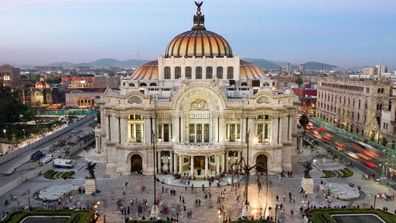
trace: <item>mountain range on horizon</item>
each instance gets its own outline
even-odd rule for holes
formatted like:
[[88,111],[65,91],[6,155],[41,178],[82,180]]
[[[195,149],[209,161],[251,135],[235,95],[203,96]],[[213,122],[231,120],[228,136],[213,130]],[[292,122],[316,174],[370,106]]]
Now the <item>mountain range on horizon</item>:
[[[65,61],[46,64],[49,66],[61,66],[65,68],[74,68],[84,66],[92,68],[104,68],[115,67],[132,68],[136,68],[141,65],[150,61],[148,60],[137,59],[119,60],[111,58],[103,58],[91,62],[77,63],[73,63]],[[279,61],[274,61],[265,59],[257,58],[242,58],[242,59],[255,64],[260,67],[267,70],[278,70],[281,68],[285,68],[287,62]],[[339,68],[338,66],[320,62],[310,61],[305,63],[305,70],[327,70]],[[20,67],[26,68],[30,68],[35,67],[30,65],[24,65]],[[299,65],[291,64],[293,69],[298,69]]]

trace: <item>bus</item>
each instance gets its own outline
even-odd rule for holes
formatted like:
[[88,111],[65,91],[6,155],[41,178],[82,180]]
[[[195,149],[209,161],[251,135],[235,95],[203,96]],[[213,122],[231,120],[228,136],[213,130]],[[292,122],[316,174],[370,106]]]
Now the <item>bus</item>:
[[52,161],[53,159],[52,155],[48,155],[50,156],[47,156],[39,161],[40,165],[44,165]]
[[53,165],[56,168],[72,168],[74,167],[74,163],[76,163],[72,160],[66,159],[61,159],[57,158],[59,159],[55,159]]

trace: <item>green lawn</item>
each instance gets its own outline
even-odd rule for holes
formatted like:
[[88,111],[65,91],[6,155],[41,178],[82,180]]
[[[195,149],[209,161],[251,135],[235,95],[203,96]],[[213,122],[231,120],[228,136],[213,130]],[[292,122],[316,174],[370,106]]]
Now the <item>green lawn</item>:
[[342,168],[344,169],[332,170],[323,170],[323,173],[326,175],[321,178],[344,178],[353,176],[353,171],[351,169],[347,168]]
[[68,219],[67,223],[90,223],[94,217],[94,213],[91,211],[86,210],[82,211],[62,210],[57,210],[53,211],[40,209],[35,209],[37,210],[28,211],[26,210],[18,212],[13,213],[7,216],[4,220],[0,221],[0,223],[18,223],[26,217],[31,216],[70,216],[69,221]]
[[331,215],[338,214],[360,214],[358,213],[365,214],[375,214],[381,218],[387,223],[395,223],[396,221],[396,215],[383,211],[379,209],[355,209],[352,208],[348,209],[318,209],[310,210],[308,214],[309,219],[314,223],[337,223],[331,216]]

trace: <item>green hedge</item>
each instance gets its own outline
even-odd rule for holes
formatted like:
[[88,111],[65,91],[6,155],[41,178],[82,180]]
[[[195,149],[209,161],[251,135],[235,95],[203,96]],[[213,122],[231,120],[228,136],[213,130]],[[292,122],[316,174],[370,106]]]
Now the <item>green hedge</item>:
[[352,174],[354,174],[352,170],[348,168],[347,168],[342,169],[346,172],[346,177],[350,177],[354,175]]
[[4,220],[0,221],[0,223],[18,223],[23,219],[29,216],[68,216],[70,217],[67,223],[90,223],[94,217],[94,213],[91,211],[85,210],[87,211],[83,211],[61,210],[54,210],[54,211],[39,209],[38,209],[30,211],[26,210],[13,213],[7,216]]
[[337,176],[337,175],[334,171],[330,170],[323,170],[323,173],[326,175],[321,178],[333,178]]
[[347,208],[343,209],[314,209],[309,211],[308,216],[310,220],[314,223],[337,223],[331,216],[331,215],[338,214],[374,214],[378,215],[383,220],[387,223],[392,223],[396,222],[396,215],[394,215],[388,212],[383,211],[379,209],[362,209]]

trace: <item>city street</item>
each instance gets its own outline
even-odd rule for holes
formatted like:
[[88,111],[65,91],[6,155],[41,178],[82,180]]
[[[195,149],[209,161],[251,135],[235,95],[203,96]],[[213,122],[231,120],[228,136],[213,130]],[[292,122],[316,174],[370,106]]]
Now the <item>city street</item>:
[[[388,188],[372,180],[368,181],[362,178],[363,172],[356,168],[352,168],[354,175],[349,178],[340,178],[328,179],[320,178],[323,174],[314,168],[311,172],[315,183],[315,193],[305,196],[299,192],[304,168],[301,163],[294,163],[293,177],[269,176],[268,194],[266,190],[264,178],[259,179],[264,186],[258,191],[256,176],[251,177],[249,188],[249,198],[252,215],[257,217],[265,214],[275,217],[276,196],[279,200],[278,205],[282,204],[283,208],[277,211],[277,218],[284,218],[286,222],[303,222],[303,218],[299,211],[301,207],[306,208],[308,204],[312,207],[326,206],[329,204],[323,195],[319,193],[317,188],[321,181],[328,182],[349,182],[360,186],[365,195],[362,199],[350,202],[332,199],[330,203],[331,207],[345,205],[367,207],[374,205],[374,194],[388,192]],[[89,208],[99,201],[101,205],[97,208],[101,216],[102,223],[105,215],[106,222],[122,222],[123,216],[120,210],[125,209],[126,216],[136,219],[149,216],[150,210],[153,203],[153,177],[137,175],[127,176],[110,176],[106,174],[104,164],[98,163],[96,167],[97,182],[100,192],[95,195],[78,194],[65,198],[61,201],[62,205],[71,206],[79,208]],[[172,216],[178,216],[180,222],[221,222],[224,217],[235,219],[240,218],[243,201],[243,182],[239,189],[228,186],[207,188],[203,191],[200,185],[195,185],[194,189],[182,187],[176,187],[162,184],[157,181],[157,193],[160,200],[161,218],[165,219]],[[87,162],[82,157],[78,157],[75,179],[63,180],[49,180],[40,176],[24,183],[6,195],[2,196],[0,200],[8,199],[11,203],[4,210],[4,202],[0,205],[3,211],[14,210],[18,207],[24,207],[28,205],[28,196],[31,197],[39,190],[55,184],[73,183],[82,187],[85,182],[84,178],[88,175],[85,166]],[[381,208],[386,206],[392,213],[396,208],[396,202],[377,198],[376,207]],[[31,198],[31,205],[37,207],[44,207],[43,202]],[[219,215],[218,209],[224,207],[224,214]],[[10,195],[18,197],[14,202],[10,200]],[[174,196],[170,194],[170,190],[175,190]],[[309,153],[311,149],[306,149],[303,153]],[[289,192],[293,195],[289,199]],[[195,202],[200,200],[200,205]],[[191,214],[192,218],[186,217]]]
[[[382,151],[376,148],[365,143],[358,142],[338,135],[334,132],[322,127],[315,126],[313,130],[308,132],[307,135],[313,139],[316,139],[320,141],[322,147],[332,150],[332,151],[340,154],[343,159],[348,160],[370,175],[373,174],[378,178],[383,176],[387,178],[393,180],[392,185],[396,187],[396,160],[395,155],[390,154],[386,154]],[[387,162],[387,165],[384,164]]]
[[[23,152],[16,157],[0,165],[0,187],[5,185],[17,178],[23,175],[26,171],[38,168],[43,169],[43,165],[41,167],[38,161],[33,162],[29,159],[33,153],[40,150],[47,155],[53,155],[53,157],[58,157],[59,155],[63,155],[64,151],[59,149],[50,152],[50,147],[58,142],[59,140],[67,138],[70,140],[75,136],[74,134],[78,131],[86,128],[95,121],[93,120],[84,124],[73,129],[71,129],[67,132],[31,150]],[[4,173],[14,169],[16,170],[9,175]]]

